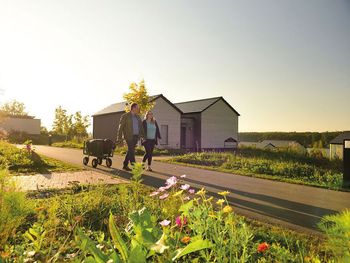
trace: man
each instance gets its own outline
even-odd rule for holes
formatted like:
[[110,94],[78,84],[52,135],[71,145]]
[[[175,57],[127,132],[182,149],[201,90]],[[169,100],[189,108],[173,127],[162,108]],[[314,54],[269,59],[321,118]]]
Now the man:
[[117,135],[116,145],[122,145],[123,137],[126,142],[128,148],[123,165],[123,170],[130,171],[132,170],[128,167],[129,161],[131,164],[135,163],[135,148],[137,143],[140,138],[144,138],[144,132],[142,122],[140,116],[138,115],[139,111],[139,107],[137,103],[132,103],[130,108],[130,112],[126,113],[121,116],[120,122]]

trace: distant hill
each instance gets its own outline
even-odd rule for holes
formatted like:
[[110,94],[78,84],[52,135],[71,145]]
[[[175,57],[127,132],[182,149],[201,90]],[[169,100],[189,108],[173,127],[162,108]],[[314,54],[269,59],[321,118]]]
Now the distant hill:
[[330,141],[341,133],[342,131],[336,132],[243,132],[239,133],[239,141],[258,142],[264,140],[294,140],[298,142],[306,147],[328,147]]

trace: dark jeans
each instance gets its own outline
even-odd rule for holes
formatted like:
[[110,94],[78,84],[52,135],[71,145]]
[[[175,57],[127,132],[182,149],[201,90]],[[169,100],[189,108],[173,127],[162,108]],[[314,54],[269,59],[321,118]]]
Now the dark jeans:
[[144,144],[145,152],[146,152],[143,158],[143,162],[147,162],[145,161],[148,160],[148,164],[149,166],[151,165],[153,152],[155,145],[156,142],[157,141],[148,139],[144,142],[143,146]]
[[136,134],[136,136],[134,135],[132,140],[126,141],[128,149],[127,153],[126,154],[125,159],[123,163],[124,167],[128,166],[129,162],[132,164],[135,163],[135,148],[137,144],[138,140],[138,136]]

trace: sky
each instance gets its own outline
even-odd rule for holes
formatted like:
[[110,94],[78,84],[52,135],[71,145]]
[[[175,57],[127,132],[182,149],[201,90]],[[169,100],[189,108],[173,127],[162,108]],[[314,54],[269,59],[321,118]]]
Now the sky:
[[0,104],[15,99],[24,103],[29,114],[41,119],[44,126],[51,128],[55,108],[61,106],[71,113],[79,111],[86,115],[90,115],[113,103],[120,102],[130,83],[144,79],[150,95],[162,94],[173,102],[177,102],[222,96],[241,114],[239,121],[239,131],[325,131],[350,130],[350,0],[275,0],[244,0],[240,1],[212,0],[178,0],[174,1],[154,0],[127,1],[51,0],[0,0]]

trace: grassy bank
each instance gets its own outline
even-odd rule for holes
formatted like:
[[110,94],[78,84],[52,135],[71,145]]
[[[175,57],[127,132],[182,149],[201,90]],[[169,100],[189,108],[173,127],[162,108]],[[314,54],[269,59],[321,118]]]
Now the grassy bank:
[[338,159],[332,161],[325,158],[317,158],[286,151],[275,151],[256,149],[247,149],[240,150],[239,154],[206,152],[204,153],[192,153],[174,157],[167,161],[171,162],[188,165],[201,168],[237,174],[257,177],[288,182],[293,183],[310,185],[333,189],[340,189],[342,186],[342,168],[341,163]]
[[13,145],[9,143],[4,141],[0,141],[0,169],[8,169],[11,174],[14,175],[30,174],[39,173],[64,172],[62,171],[73,171],[82,170],[77,166],[71,165],[48,157],[39,155],[32,151],[28,151],[25,149],[20,149]]

